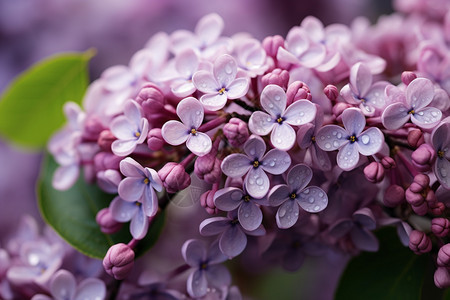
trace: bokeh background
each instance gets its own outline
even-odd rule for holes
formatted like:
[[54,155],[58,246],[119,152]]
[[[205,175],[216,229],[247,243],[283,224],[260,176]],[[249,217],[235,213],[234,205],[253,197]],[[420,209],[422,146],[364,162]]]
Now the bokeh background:
[[[177,29],[193,30],[197,21],[207,13],[215,12],[221,15],[225,22],[224,35],[229,36],[244,30],[260,40],[269,35],[279,34],[285,37],[291,26],[299,25],[304,16],[311,15],[318,17],[326,25],[337,22],[349,25],[354,18],[361,15],[373,22],[382,14],[392,13],[392,6],[389,0],[317,0],[313,1],[299,0],[229,0],[225,1],[195,0],[190,1],[180,0],[130,0],[126,1],[118,0],[0,0],[0,90],[2,94],[7,86],[18,74],[45,57],[56,53],[68,51],[84,51],[90,48],[97,49],[97,55],[92,59],[90,67],[91,79],[97,78],[103,70],[110,66],[118,64],[127,64],[132,54],[144,46],[151,36],[160,31],[170,33]],[[0,246],[17,225],[21,215],[30,214],[42,223],[36,204],[35,183],[38,176],[42,153],[13,146],[0,137]],[[336,258],[332,263],[311,259],[306,262],[301,272],[290,275],[276,269],[272,274],[256,278],[250,285],[260,285],[260,293],[270,299],[283,292],[286,286],[296,287],[300,291],[298,295],[308,295],[312,299],[330,299],[337,283],[340,273],[345,266],[346,259]]]

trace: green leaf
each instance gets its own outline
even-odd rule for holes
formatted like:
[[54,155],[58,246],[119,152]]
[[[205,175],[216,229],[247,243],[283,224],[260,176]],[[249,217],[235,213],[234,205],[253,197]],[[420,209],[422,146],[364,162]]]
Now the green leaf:
[[80,104],[88,84],[88,63],[94,54],[94,50],[89,50],[83,53],[72,53],[52,56],[38,63],[17,77],[9,86],[3,94],[0,101],[0,134],[13,142],[26,147],[37,148],[44,147],[52,133],[64,124],[63,104],[69,100]]
[[409,248],[405,247],[401,244],[394,228],[385,228],[376,232],[380,242],[380,250],[375,253],[364,252],[350,262],[341,278],[336,294],[336,299],[343,299],[347,300],[356,299],[422,299],[423,294],[425,297],[424,286],[431,293],[436,293],[436,288],[432,287],[433,276],[426,273],[432,261],[429,255],[416,255]]
[[[95,220],[97,212],[101,209],[108,206],[114,196],[103,192],[97,186],[86,183],[81,175],[78,180],[72,188],[66,191],[61,191],[55,190],[52,186],[52,177],[55,170],[58,166],[51,156],[48,154],[43,163],[42,171],[38,186],[39,207],[42,215],[46,222],[54,228],[56,232],[72,246],[86,255],[96,258],[102,259],[111,245],[118,243],[128,243],[132,238],[130,233],[128,224],[124,224],[123,228],[117,233],[112,235],[108,235],[101,232],[99,227]],[[146,237],[139,242],[135,250],[137,256],[142,254],[152,247],[157,240],[164,223],[164,214],[160,214],[153,222]]]

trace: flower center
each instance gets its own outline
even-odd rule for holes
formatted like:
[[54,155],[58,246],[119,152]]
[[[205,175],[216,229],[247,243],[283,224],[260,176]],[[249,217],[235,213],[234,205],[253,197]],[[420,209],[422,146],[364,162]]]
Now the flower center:
[[231,220],[231,224],[234,225],[238,224],[239,222],[239,221],[236,217],[236,219]]
[[366,103],[367,100],[364,98],[360,98],[360,100],[362,103]]
[[443,150],[439,150],[437,153],[437,155],[439,158],[443,158],[445,153],[444,152]]
[[200,264],[200,268],[201,270],[205,270],[208,266],[209,265],[205,262],[204,262]]
[[410,109],[412,110],[408,111],[408,114],[413,114],[411,115],[415,114],[415,110],[414,109]]
[[135,137],[140,137],[141,135],[141,133],[139,132],[135,132],[134,136],[135,134]]
[[348,139],[349,139],[351,143],[353,143],[357,141],[357,139],[355,135],[351,135]]
[[197,134],[197,130],[194,128],[192,128],[190,132],[191,134],[196,135]]
[[284,117],[283,119],[281,116],[277,118],[276,121],[277,122],[280,124],[284,121]]
[[249,202],[250,200],[250,196],[249,195],[245,195],[243,198],[244,203],[245,202]]
[[313,136],[312,135],[311,140],[314,144],[316,141],[316,140],[315,136]]
[[220,95],[223,95],[226,90],[226,88],[222,88],[218,91]]
[[141,203],[136,201],[135,204],[138,208],[139,207],[142,205]]
[[148,178],[145,178],[143,182],[144,182],[144,184],[148,185],[150,181],[149,180]]
[[253,167],[255,168],[259,167],[260,163],[259,161],[255,159],[253,162]]
[[292,193],[291,195],[290,193],[290,198],[294,200],[294,198],[295,200],[297,196],[296,193]]

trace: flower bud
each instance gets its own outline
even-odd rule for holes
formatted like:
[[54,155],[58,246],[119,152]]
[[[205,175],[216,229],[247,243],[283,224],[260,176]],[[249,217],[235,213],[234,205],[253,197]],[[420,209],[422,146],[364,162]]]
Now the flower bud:
[[431,251],[432,245],[430,238],[423,232],[417,230],[413,230],[410,234],[409,238],[410,238],[409,244],[409,248],[417,254],[422,254]]
[[164,95],[159,88],[152,84],[148,84],[141,89],[136,98],[136,102],[140,104],[144,113],[145,117],[149,120],[150,124],[153,125],[164,122],[168,118],[165,114],[165,110],[164,106],[165,104],[164,99]]
[[213,214],[217,214],[219,211],[215,205],[214,200],[214,196],[217,190],[218,189],[213,189],[207,191],[200,196],[200,202],[202,207],[204,207],[208,214],[213,215]]
[[182,165],[174,162],[169,162],[162,168],[158,171],[158,175],[163,183],[163,185],[168,193],[175,193],[179,191],[184,189],[190,185],[191,179],[188,173],[187,173]]
[[266,51],[267,55],[271,57],[276,59],[279,47],[283,47],[284,45],[284,39],[280,35],[277,35],[273,36],[269,36],[264,39],[262,43],[262,48]]
[[383,200],[384,204],[388,207],[395,207],[399,205],[405,201],[405,192],[403,188],[401,186],[393,184],[388,187],[385,192]]
[[447,236],[450,231],[450,221],[446,218],[433,218],[431,222],[431,229],[434,234],[439,237],[443,237]]
[[381,182],[384,178],[384,174],[385,174],[383,165],[381,163],[377,162],[372,162],[364,168],[364,173],[366,177],[367,180],[373,183],[377,183]]
[[103,265],[106,272],[117,280],[121,280],[125,278],[129,273],[133,267],[135,254],[133,250],[127,245],[122,243],[120,243],[110,247],[103,261]]
[[428,204],[428,212],[433,215],[436,216],[440,216],[444,213],[446,208],[444,203],[435,201],[432,201],[436,199],[434,195],[434,192],[427,194],[430,195],[432,194],[434,198],[430,201],[429,202],[427,198]]
[[119,231],[122,226],[122,223],[116,221],[113,217],[111,213],[109,208],[104,208],[98,212],[96,216],[96,221],[99,225],[102,232],[106,234],[112,234],[118,231]]
[[235,147],[239,147],[243,145],[247,140],[249,138],[249,134],[247,124],[243,121],[237,118],[231,118],[228,123],[224,125],[223,130],[224,134],[231,146]]
[[116,138],[112,133],[110,130],[103,130],[99,135],[97,142],[99,146],[101,149],[102,150],[106,152],[111,152],[111,145],[116,139]]
[[83,134],[83,138],[86,140],[90,140],[94,141],[98,139],[99,135],[104,129],[104,128],[100,120],[97,116],[91,116],[85,121]]
[[428,144],[425,143],[421,145],[412,153],[411,157],[413,165],[421,172],[426,172],[430,170],[432,165],[436,158],[436,153],[434,149]]
[[197,158],[195,162],[194,169],[195,174],[201,179],[208,183],[212,184],[219,181],[222,174],[221,167],[221,161],[216,157],[217,153],[216,151],[212,151],[208,154]]
[[413,72],[409,71],[405,71],[401,74],[401,78],[402,82],[406,85],[409,85],[413,80],[417,78],[417,75]]
[[434,274],[434,282],[437,287],[442,289],[450,287],[450,277],[449,270],[446,268],[442,267],[438,267]]
[[409,145],[412,147],[416,148],[420,146],[420,145],[424,143],[424,137],[422,131],[419,129],[414,129],[410,131],[409,130],[407,140]]
[[391,157],[390,156],[386,156],[381,159],[381,163],[385,169],[389,169],[397,167],[396,166],[395,160]]
[[287,88],[290,76],[288,71],[280,69],[276,68],[278,69],[275,69],[271,72],[266,74],[261,78],[262,88],[263,88],[270,84],[274,84],[279,86],[286,90]]
[[147,143],[150,150],[157,151],[161,150],[165,143],[165,141],[162,136],[161,132],[161,128],[153,128],[148,132],[148,136]]
[[119,170],[120,161],[124,158],[123,157],[119,157],[109,152],[98,152],[94,157],[94,161],[95,169],[97,172],[106,170],[111,169],[115,170]]
[[301,99],[304,99],[311,100],[312,98],[309,87],[303,82],[299,81],[296,81],[291,83],[288,87],[286,92],[287,100],[287,106]]
[[352,107],[350,104],[342,102],[339,102],[335,104],[332,109],[333,114],[338,122],[342,119],[341,116],[345,109]]
[[449,268],[450,266],[450,244],[446,244],[440,248],[438,253],[437,262],[437,263],[439,266]]
[[330,84],[325,87],[323,91],[325,95],[326,95],[329,100],[333,102],[334,101],[338,98],[339,94],[339,92],[336,86]]

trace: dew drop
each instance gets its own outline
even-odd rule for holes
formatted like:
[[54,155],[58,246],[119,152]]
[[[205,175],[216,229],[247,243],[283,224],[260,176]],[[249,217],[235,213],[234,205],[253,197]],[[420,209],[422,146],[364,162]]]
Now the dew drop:
[[225,72],[228,74],[232,74],[232,70],[233,72],[231,64],[229,64],[225,66]]
[[279,95],[276,95],[275,98],[275,100],[279,101],[281,99]]
[[424,114],[424,112],[418,112],[418,115],[423,116]]
[[340,144],[336,141],[334,141],[333,144],[334,147],[338,147],[339,145]]
[[207,86],[207,84],[206,83],[202,83],[201,86],[201,87],[206,88]]
[[202,113],[200,111],[196,111],[196,115],[200,115]]
[[273,108],[275,106],[271,103],[269,103],[269,108]]
[[283,208],[281,208],[278,212],[280,218],[284,217],[286,214],[286,210],[283,206]]
[[342,135],[339,131],[337,134],[337,138],[339,139],[342,138]]
[[275,141],[279,144],[283,141],[280,139],[278,139]]
[[308,200],[310,204],[311,202],[311,204],[314,203],[314,198],[310,197]]
[[333,131],[332,134],[334,136],[336,136],[337,132],[335,131]]
[[275,166],[275,162],[273,161],[272,160],[269,164],[269,166],[274,167]]
[[304,116],[304,112],[300,112],[299,114],[302,118]]
[[255,155],[255,150],[253,149],[250,150],[250,155],[253,156]]
[[297,212],[295,212],[294,215],[297,216],[300,214]]
[[319,197],[323,197],[325,195],[321,192],[319,192]]
[[273,119],[270,118],[265,119],[268,121],[266,122],[269,122]]
[[249,214],[247,213],[243,216],[246,218],[250,217],[249,216]]
[[243,194],[239,193],[241,192],[236,191],[232,192],[230,196],[233,201],[237,201],[241,199],[241,195]]
[[309,194],[309,189],[305,189],[303,192],[303,194]]
[[433,117],[437,117],[438,113],[434,111],[432,111],[431,114]]
[[315,211],[319,211],[320,207],[321,206],[316,205],[314,208]]
[[330,149],[331,148],[331,144],[327,142],[326,144],[325,142],[325,147],[326,149]]
[[257,185],[261,185],[259,186],[263,185],[264,182],[262,178],[260,178],[256,179],[256,181]]
[[363,144],[367,145],[369,143],[370,139],[368,135],[363,135],[361,138]]

